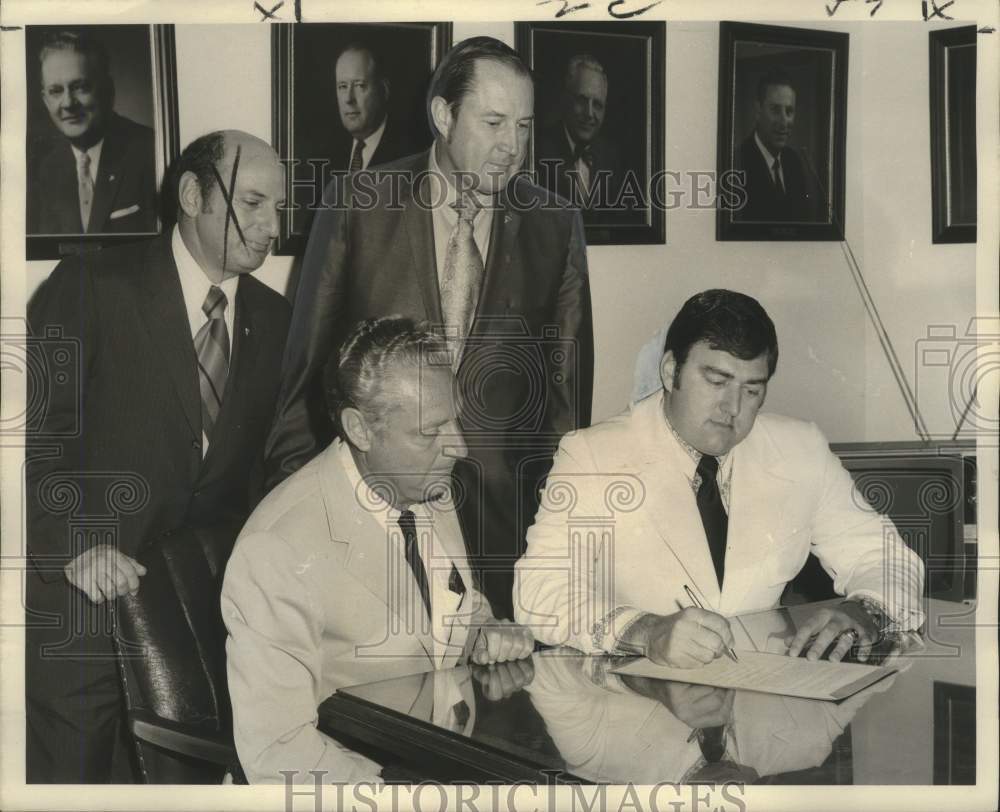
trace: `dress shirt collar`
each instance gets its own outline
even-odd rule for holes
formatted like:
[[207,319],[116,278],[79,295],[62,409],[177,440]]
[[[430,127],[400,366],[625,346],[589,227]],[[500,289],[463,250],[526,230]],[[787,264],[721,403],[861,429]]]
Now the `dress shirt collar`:
[[[193,256],[184,241],[178,226],[175,225],[171,240],[171,246],[181,285],[183,297],[193,338],[207,319],[202,307],[212,283]],[[233,332],[239,276],[235,275],[216,285],[226,294],[227,304],[224,315],[230,342],[230,349],[232,348]]]
[[[371,160],[383,137],[386,127],[387,115],[378,128],[366,138],[363,139],[365,145],[362,151],[362,168],[366,168],[370,165]],[[351,151],[353,155],[354,144],[358,140],[352,137],[351,147]]]
[[[691,462],[691,466],[685,470],[685,474],[691,479],[697,467],[704,455],[684,440],[670,422],[666,410],[667,401],[665,391],[660,394],[660,413],[662,417],[662,422],[667,431],[662,433],[674,441],[676,447],[680,449],[685,457]],[[732,454],[728,452],[718,457],[720,472],[727,468],[727,464],[731,458]]]
[[770,173],[774,163],[774,161],[779,157],[772,154],[766,147],[760,138],[755,128],[754,133],[754,139],[756,144],[764,159]]
[[[430,149],[428,166],[432,183],[437,184],[426,198],[437,203],[442,200],[442,185],[443,187],[443,202],[439,205],[435,205],[434,210],[442,212],[449,223],[454,226],[458,219],[458,215],[453,205],[457,200],[458,194],[448,175],[441,167],[437,157],[438,144],[436,140]],[[490,221],[489,213],[497,204],[496,196],[485,195],[475,191],[471,196],[479,208],[473,224],[478,227],[483,220]]]
[[81,156],[85,151],[90,158],[90,162],[89,173],[92,180],[96,182],[98,175],[98,170],[103,144],[103,138],[87,150],[80,150],[74,145],[70,143],[76,165],[79,168]]

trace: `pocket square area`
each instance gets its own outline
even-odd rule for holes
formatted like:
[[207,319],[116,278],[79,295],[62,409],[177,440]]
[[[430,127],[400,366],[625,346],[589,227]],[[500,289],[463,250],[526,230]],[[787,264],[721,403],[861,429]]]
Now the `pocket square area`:
[[129,215],[139,211],[141,207],[137,204],[134,204],[128,207],[116,210],[110,213],[109,219],[118,219]]

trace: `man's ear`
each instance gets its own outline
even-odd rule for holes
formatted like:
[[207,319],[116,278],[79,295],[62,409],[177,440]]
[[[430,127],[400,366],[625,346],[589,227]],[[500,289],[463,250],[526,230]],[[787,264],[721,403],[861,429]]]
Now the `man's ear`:
[[659,368],[661,382],[665,390],[669,392],[672,391],[674,383],[674,377],[676,370],[676,360],[672,351],[673,350],[669,350],[662,356]]
[[436,129],[446,140],[448,139],[454,122],[454,118],[452,112],[451,107],[443,97],[435,96],[431,102],[431,115]]
[[202,205],[201,188],[196,175],[190,171],[186,171],[182,175],[178,184],[178,204],[187,217],[193,218],[202,212]]
[[363,414],[357,409],[353,407],[348,407],[341,410],[340,421],[348,442],[360,451],[365,452],[370,450],[372,442],[372,432]]

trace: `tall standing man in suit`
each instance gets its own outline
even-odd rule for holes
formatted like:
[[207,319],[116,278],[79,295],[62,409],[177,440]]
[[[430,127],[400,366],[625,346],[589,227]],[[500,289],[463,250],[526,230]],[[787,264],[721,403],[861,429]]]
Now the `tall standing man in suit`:
[[[662,391],[637,403],[632,410],[562,440],[535,523],[528,532],[527,554],[517,564],[520,598],[517,618],[545,643],[568,644],[585,651],[641,651],[655,661],[678,667],[696,667],[721,655],[734,643],[727,616],[777,607],[782,593],[813,551],[846,601],[817,612],[800,627],[787,652],[793,657],[803,650],[814,660],[834,643],[830,658],[838,661],[854,644],[867,645],[888,629],[914,629],[922,623],[923,565],[886,518],[871,510],[815,425],[772,414],[759,414],[778,360],[775,326],[760,304],[749,296],[726,290],[709,290],[689,298],[669,327],[660,366]],[[587,517],[608,517],[588,534]],[[691,606],[690,589],[705,608]]]
[[568,60],[560,100],[560,117],[555,126],[539,133],[536,147],[536,172],[539,183],[584,209],[584,221],[592,220],[595,209],[607,209],[612,206],[621,189],[623,167],[619,149],[602,131],[608,104],[608,79],[603,65],[591,54],[577,54]]
[[329,186],[325,193],[329,207],[318,211],[304,258],[283,370],[277,417],[267,444],[272,483],[303,465],[329,442],[333,431],[319,392],[321,370],[329,351],[358,319],[399,314],[436,324],[450,336],[462,399],[459,419],[470,453],[456,467],[458,512],[485,591],[499,616],[512,617],[513,564],[523,548],[524,530],[533,517],[539,483],[561,434],[589,423],[593,357],[591,310],[582,222],[577,214],[517,173],[524,160],[533,112],[533,87],[529,73],[513,49],[487,36],[459,42],[441,61],[428,91],[428,112],[436,137],[431,151],[386,166],[378,176],[352,175],[353,183]]
[[[273,413],[290,310],[282,297],[249,275],[262,264],[278,231],[278,209],[284,197],[283,169],[271,146],[247,133],[228,131],[204,135],[186,148],[177,164],[178,224],[171,234],[149,241],[62,261],[32,299],[27,316],[48,374],[34,389],[29,378],[28,402],[42,402],[46,414],[39,430],[29,435],[27,477],[27,637],[26,641],[27,775],[28,782],[103,783],[108,779],[122,702],[109,629],[115,598],[142,589],[143,567],[135,558],[164,533],[185,525],[242,521],[254,500],[251,472],[262,467],[264,441]],[[79,354],[68,364],[58,359],[73,344]]]
[[743,208],[735,213],[735,219],[745,221],[811,222],[823,217],[815,181],[800,152],[790,143],[796,116],[796,92],[787,73],[779,69],[764,74],[758,81],[754,106],[755,114],[755,130],[741,143],[735,168],[745,173],[744,179],[747,201]]
[[[313,783],[312,770],[326,770],[323,782],[372,780],[379,768],[316,730],[316,707],[339,688],[473,662],[482,665],[528,657],[534,639],[524,627],[495,620],[485,599],[474,587],[450,486],[451,467],[467,452],[456,418],[454,378],[444,340],[402,317],[362,321],[327,362],[327,401],[340,438],[271,492],[259,505],[240,535],[226,574],[221,600],[228,632],[227,657],[236,744],[242,766],[252,782],[282,783],[281,770],[296,770],[292,780]],[[433,719],[463,727],[472,709],[459,691],[441,693],[442,677],[433,691]]]
[[39,52],[42,100],[58,134],[28,170],[28,234],[149,233],[157,229],[154,131],[114,112],[115,88],[105,47],[89,34],[64,31],[48,35]]
[[342,50],[335,63],[335,86],[340,120],[351,139],[349,149],[335,154],[331,165],[333,169],[354,171],[389,162],[410,154],[413,150],[405,131],[398,122],[390,121],[388,114],[388,103],[390,95],[390,85],[383,58],[368,44],[350,43]]

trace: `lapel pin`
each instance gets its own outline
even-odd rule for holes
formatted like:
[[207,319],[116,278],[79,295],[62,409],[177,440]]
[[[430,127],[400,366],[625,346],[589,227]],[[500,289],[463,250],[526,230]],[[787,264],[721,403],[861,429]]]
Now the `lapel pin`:
[[248,337],[248,335],[249,337],[251,332],[249,327],[244,327],[244,335]]
[[115,176],[112,174],[108,176],[108,180],[110,181],[114,181],[115,180]]

